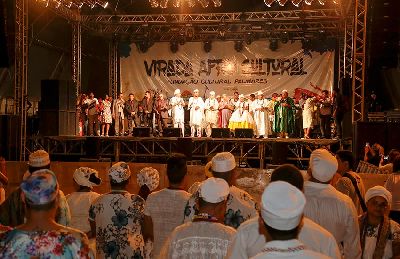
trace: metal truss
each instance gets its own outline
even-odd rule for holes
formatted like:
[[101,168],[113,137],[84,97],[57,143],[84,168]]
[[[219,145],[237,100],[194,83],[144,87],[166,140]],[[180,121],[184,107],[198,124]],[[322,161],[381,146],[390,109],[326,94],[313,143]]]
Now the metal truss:
[[352,109],[352,121],[354,122],[361,121],[365,120],[365,113],[364,92],[365,78],[366,60],[365,56],[366,48],[366,36],[367,32],[366,28],[367,18],[367,4],[368,0],[356,0],[355,5],[354,23],[353,44],[353,66],[352,71],[353,75],[352,82]]
[[25,161],[26,157],[26,133],[27,111],[27,102],[28,94],[27,96],[28,87],[27,89],[28,69],[28,0],[15,0],[15,46],[14,69],[14,114],[19,116],[19,123],[18,127],[19,135],[19,157],[20,161]]
[[82,59],[81,58],[82,50],[81,41],[82,31],[80,22],[73,22],[72,25],[72,79],[75,85],[76,93],[77,98],[81,92],[81,63]]
[[67,8],[69,7],[63,5],[58,1],[34,1],[38,4],[42,5],[44,7],[42,8],[47,8],[57,15],[69,21],[78,21],[80,20],[80,16],[79,9],[73,8]]
[[339,77],[338,83],[340,83],[340,80],[344,78],[352,78],[353,56],[353,25],[354,19],[351,18],[353,17],[349,17],[343,21],[343,30],[342,34],[343,36],[339,41]]
[[118,45],[118,41],[116,37],[113,37],[111,41],[109,43],[109,95],[113,97],[114,100],[117,99],[118,91],[118,82],[119,60]]

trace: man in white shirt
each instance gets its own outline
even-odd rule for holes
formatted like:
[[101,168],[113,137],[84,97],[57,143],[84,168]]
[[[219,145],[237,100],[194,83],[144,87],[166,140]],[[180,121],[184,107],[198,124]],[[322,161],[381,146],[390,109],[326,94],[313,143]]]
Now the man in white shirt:
[[182,97],[181,98],[181,93],[180,89],[176,89],[174,92],[174,97],[172,97],[170,101],[170,105],[172,106],[172,116],[173,124],[175,128],[179,128],[181,129],[182,137],[184,137],[185,136],[184,131],[184,111],[183,107],[185,106],[185,103]]
[[269,184],[265,189],[261,198],[261,216],[263,223],[263,227],[259,228],[271,239],[265,245],[259,254],[251,258],[258,259],[294,258],[299,259],[323,259],[329,257],[317,252],[307,249],[306,245],[301,242],[297,238],[303,216],[303,212],[306,202],[304,194],[296,187],[284,181],[276,181]]
[[272,132],[269,132],[270,127],[269,122],[269,115],[267,111],[268,110],[267,105],[267,100],[265,100],[262,92],[258,90],[257,95],[257,99],[254,100],[251,105],[251,109],[253,114],[256,127],[256,135],[257,137],[261,137],[268,138],[268,135]]
[[[264,224],[258,216],[245,222],[237,229],[237,233],[228,252],[227,258],[232,259],[246,259],[254,256],[261,252],[266,242],[267,242],[266,235],[260,233],[260,227]],[[326,230],[308,218],[304,217],[300,228],[298,237],[299,241],[305,244],[309,249],[329,256],[336,259],[340,259],[341,257],[338,246],[334,237]],[[301,190],[303,189],[304,181],[302,174],[297,168],[291,165],[283,165],[274,170],[271,176],[271,182],[284,181],[289,183]]]
[[206,131],[207,137],[211,137],[212,132],[212,128],[216,128],[218,125],[218,111],[219,103],[215,97],[215,92],[211,90],[209,98],[207,98],[204,105],[205,113],[205,122],[207,126]]
[[119,93],[119,98],[114,101],[112,109],[112,116],[115,121],[115,135],[118,136],[123,136],[124,134],[124,124],[125,116],[124,112],[125,106],[125,101],[123,95],[123,93]]
[[198,136],[196,137],[201,137],[202,133],[202,127],[204,108],[204,104],[203,100],[199,95],[199,90],[195,88],[194,92],[194,96],[189,98],[188,106],[188,110],[190,110],[190,119],[191,133],[191,137]]
[[232,228],[222,224],[224,220],[224,213],[226,209],[228,196],[230,192],[228,183],[224,179],[211,177],[201,183],[199,191],[199,212],[195,217],[192,222],[188,222],[176,228],[172,233],[170,237],[165,244],[159,258],[165,259],[176,258],[204,258],[223,259],[226,255],[228,247],[236,231]]
[[328,151],[324,149],[317,149],[312,152],[310,159],[310,169],[309,167],[310,180],[304,183],[304,191],[307,201],[304,211],[304,215],[317,223],[333,234],[338,244],[343,249],[344,259],[356,259],[361,258],[361,250],[359,234],[359,227],[356,209],[352,200],[347,196],[336,190],[330,183],[331,179],[337,171],[338,165],[336,158]]

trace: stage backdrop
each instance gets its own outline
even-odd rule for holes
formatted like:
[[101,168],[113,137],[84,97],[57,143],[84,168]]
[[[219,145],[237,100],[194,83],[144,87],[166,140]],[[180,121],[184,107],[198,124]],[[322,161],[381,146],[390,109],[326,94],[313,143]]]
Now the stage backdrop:
[[274,92],[280,92],[284,89],[288,90],[291,96],[310,91],[319,94],[322,88],[330,90],[333,86],[334,62],[334,52],[327,52],[322,54],[315,52],[304,53],[299,42],[283,44],[279,44],[277,51],[271,51],[268,46],[270,42],[264,41],[253,42],[250,46],[245,44],[242,52],[235,51],[233,41],[221,42],[212,42],[212,50],[207,54],[203,49],[203,42],[193,42],[180,45],[177,53],[171,53],[169,42],[156,43],[145,53],[140,53],[134,44],[131,45],[131,52],[129,57],[121,59],[121,89],[124,94],[135,93],[136,98],[142,98],[146,90],[161,91],[171,97],[175,89],[179,88],[183,92],[192,93],[195,88],[200,90],[201,95],[212,90],[218,95],[225,93],[231,96],[235,90],[247,95],[261,90],[269,96]]

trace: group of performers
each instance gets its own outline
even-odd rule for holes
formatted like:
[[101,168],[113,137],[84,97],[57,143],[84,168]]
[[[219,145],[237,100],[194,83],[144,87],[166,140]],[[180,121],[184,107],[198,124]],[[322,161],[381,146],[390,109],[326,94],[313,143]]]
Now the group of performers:
[[[109,125],[112,117],[114,121],[115,135],[131,135],[134,127],[153,127],[153,135],[162,135],[163,129],[167,128],[170,121],[174,128],[180,128],[183,137],[185,134],[185,110],[189,111],[190,137],[196,137],[204,136],[211,137],[213,128],[229,128],[232,132],[236,129],[252,129],[256,138],[267,138],[272,135],[281,138],[287,138],[295,132],[295,115],[300,110],[302,114],[302,121],[304,132],[304,138],[311,138],[311,128],[315,125],[315,112],[318,111],[322,138],[330,138],[330,123],[333,101],[328,91],[323,91],[322,96],[309,96],[305,95],[296,103],[289,95],[288,91],[283,90],[281,94],[275,93],[268,99],[261,90],[247,97],[237,92],[231,98],[224,94],[220,96],[213,91],[209,92],[208,97],[204,100],[199,94],[199,89],[194,90],[193,95],[188,99],[182,98],[180,89],[175,89],[173,97],[168,100],[162,93],[153,94],[149,91],[145,92],[145,97],[140,101],[136,101],[134,94],[129,94],[128,100],[124,100],[122,92],[114,102],[110,101],[108,95],[99,109],[99,102],[92,94],[81,103],[80,107],[81,118],[89,118],[86,124],[88,128],[87,133],[91,135],[95,132],[92,128],[95,123],[91,116],[96,110],[99,117],[106,115],[111,118],[98,119],[99,123],[108,122],[101,132],[97,129],[97,134],[101,136],[108,136]],[[124,130],[124,120],[128,121],[128,129]],[[81,121],[82,126],[86,123]],[[83,104],[87,104],[86,108]]]

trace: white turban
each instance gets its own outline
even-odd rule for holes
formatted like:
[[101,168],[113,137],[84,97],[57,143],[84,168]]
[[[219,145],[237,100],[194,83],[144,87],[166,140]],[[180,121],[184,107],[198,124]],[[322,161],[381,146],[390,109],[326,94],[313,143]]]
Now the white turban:
[[174,92],[174,95],[176,95],[181,93],[180,89],[176,89]]
[[93,182],[91,182],[90,179],[89,179],[92,174],[95,174],[96,178],[98,178],[98,171],[94,169],[87,167],[81,167],[77,169],[76,169],[73,175],[73,178],[76,183],[81,186],[85,186],[91,188],[94,186],[97,186],[100,185]]
[[392,203],[392,195],[387,189],[382,186],[374,186],[367,191],[365,195],[365,202],[367,202],[372,198],[376,197],[377,196],[383,197],[388,203],[390,206]]
[[120,183],[129,179],[131,175],[131,172],[128,164],[124,162],[117,162],[110,168],[108,174],[110,178],[111,181],[116,183]]
[[46,166],[50,164],[50,160],[48,152],[47,152],[43,150],[37,150],[29,155],[29,166],[38,168]]
[[[228,172],[233,170],[236,166],[236,164],[234,156],[229,152],[222,152],[215,155],[210,162],[208,162],[205,168],[207,177],[212,177],[212,172]],[[208,172],[210,173],[208,175],[207,171]]]
[[271,182],[265,189],[261,198],[261,215],[265,223],[272,228],[280,230],[291,230],[295,228],[299,225],[303,215],[303,211],[306,203],[305,195],[296,187],[284,181],[277,181],[275,182]]
[[142,169],[141,169],[138,174],[137,177],[137,181],[139,186],[141,187],[144,185],[145,185],[150,189],[148,190],[153,191],[158,187],[160,178],[159,175],[159,171],[154,168],[150,167],[146,167]]
[[262,91],[258,91],[257,94],[258,95],[263,95],[263,92]]
[[224,180],[220,178],[216,178],[212,177],[213,178],[209,178],[201,183],[200,187],[199,196],[200,197],[205,201],[211,203],[218,203],[223,201],[226,200],[230,192],[230,189],[228,183]]
[[338,168],[338,164],[337,160],[328,150],[324,149],[317,149],[312,152],[310,159],[310,166],[312,174],[313,177],[319,181],[325,183],[329,182],[332,179],[336,172]]
[[240,93],[239,98],[244,98],[244,96],[245,95],[241,94]]
[[284,89],[283,91],[282,89],[282,93],[288,93],[288,90]]
[[211,97],[211,95],[215,95],[215,93],[216,92],[212,91],[209,93]]

